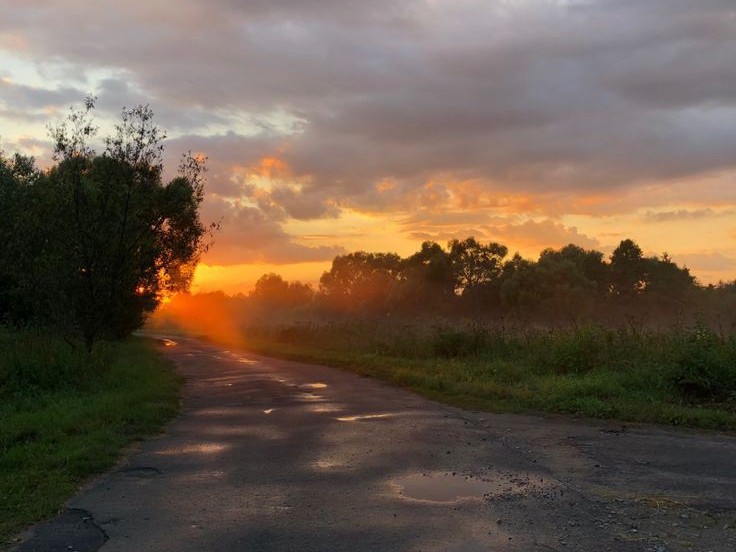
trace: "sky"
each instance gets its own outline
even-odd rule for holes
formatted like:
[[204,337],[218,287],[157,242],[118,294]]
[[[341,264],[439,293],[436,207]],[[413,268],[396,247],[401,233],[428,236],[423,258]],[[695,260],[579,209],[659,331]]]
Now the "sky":
[[315,282],[337,254],[360,250],[412,254],[425,241],[468,237],[500,242],[532,259],[544,248],[574,244],[610,253],[622,239],[633,238],[649,256],[666,252],[704,283],[736,279],[736,2],[730,0],[220,0],[164,1],[0,0],[0,144],[5,151],[33,154],[41,165],[50,163],[51,144],[45,129],[91,92],[98,97],[98,116],[103,126],[116,120],[122,107],[150,103],[159,125],[167,131],[167,163],[189,150],[208,156],[208,186],[201,214],[206,221],[220,221],[221,229],[197,270],[193,289],[247,292],[262,273],[278,272],[288,279]]

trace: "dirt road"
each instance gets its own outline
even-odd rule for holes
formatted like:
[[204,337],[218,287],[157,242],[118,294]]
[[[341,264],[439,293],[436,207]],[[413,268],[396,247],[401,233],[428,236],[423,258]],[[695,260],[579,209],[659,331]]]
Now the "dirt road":
[[74,498],[60,517],[31,530],[16,551],[143,552],[234,551],[444,551],[732,551],[736,549],[736,437],[693,434],[649,428],[575,422],[540,417],[473,413],[440,405],[402,390],[334,369],[265,358],[188,339],[177,339],[166,351],[187,378],[182,414],[162,436],[146,442],[119,468],[95,481]]

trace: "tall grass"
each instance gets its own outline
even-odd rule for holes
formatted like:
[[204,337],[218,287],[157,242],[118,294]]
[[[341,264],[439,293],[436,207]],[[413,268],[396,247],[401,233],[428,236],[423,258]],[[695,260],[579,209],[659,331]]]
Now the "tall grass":
[[12,332],[0,330],[0,550],[12,533],[37,520],[53,514],[87,476],[107,470],[116,461],[122,448],[134,440],[155,432],[178,411],[178,391],[180,382],[169,363],[163,360],[149,341],[137,339],[115,344],[101,344],[89,355],[81,347],[73,348],[61,339],[35,332]]
[[58,390],[77,390],[87,388],[99,379],[110,365],[115,353],[114,346],[101,342],[89,355],[83,347],[70,344],[57,337],[40,332],[29,330],[16,332],[0,331],[0,394],[20,394]]
[[265,353],[317,361],[345,367],[413,388],[430,396],[465,406],[493,410],[537,410],[572,413],[587,416],[736,430],[736,336],[716,334],[702,325],[647,331],[636,328],[611,328],[600,326],[556,329],[471,323],[464,325],[442,323],[409,325],[372,321],[318,324],[296,324],[282,327],[250,328],[246,333],[248,347]]

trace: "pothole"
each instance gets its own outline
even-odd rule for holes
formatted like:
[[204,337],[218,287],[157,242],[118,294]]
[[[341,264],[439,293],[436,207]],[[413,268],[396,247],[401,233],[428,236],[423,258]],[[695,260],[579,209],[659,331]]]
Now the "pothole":
[[475,477],[462,475],[454,472],[429,472],[411,474],[395,479],[391,482],[392,486],[404,499],[435,503],[450,503],[496,497],[505,497],[536,492],[551,486],[552,482],[539,478],[520,474],[508,475],[498,474],[493,477]]
[[475,478],[449,473],[418,473],[401,477],[393,481],[392,485],[403,498],[420,501],[438,503],[451,503],[466,500],[480,500],[486,495],[495,491],[497,487],[494,483]]

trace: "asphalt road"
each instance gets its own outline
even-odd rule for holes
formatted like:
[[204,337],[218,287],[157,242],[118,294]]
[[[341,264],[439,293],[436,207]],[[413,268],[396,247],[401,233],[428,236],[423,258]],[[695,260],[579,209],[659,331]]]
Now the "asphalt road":
[[422,551],[728,551],[736,550],[736,438],[613,424],[576,422],[557,418],[473,413],[434,403],[411,393],[335,369],[265,358],[192,340],[175,338],[177,342],[164,349],[187,378],[182,414],[160,437],[144,442],[115,470],[91,483],[72,499],[60,517],[30,530],[15,551],[103,552]]

